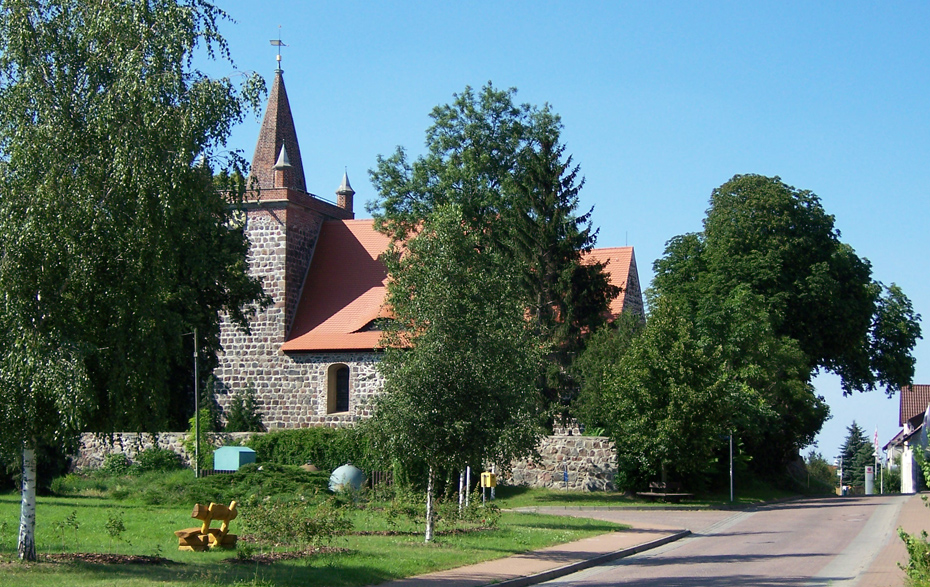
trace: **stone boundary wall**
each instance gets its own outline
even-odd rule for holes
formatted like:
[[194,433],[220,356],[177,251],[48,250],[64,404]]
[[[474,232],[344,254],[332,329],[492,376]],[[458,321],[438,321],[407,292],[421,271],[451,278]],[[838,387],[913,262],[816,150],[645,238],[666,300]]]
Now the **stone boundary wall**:
[[[617,457],[614,443],[605,437],[573,435],[545,436],[538,449],[539,458],[532,460],[524,460],[513,463],[511,471],[500,480],[505,484],[582,491],[600,491],[615,490],[615,478],[617,470]],[[107,454],[114,452],[126,454],[132,461],[138,452],[156,446],[178,452],[189,466],[192,460],[183,447],[183,439],[186,433],[173,432],[156,435],[131,433],[117,433],[111,437],[106,435],[82,434],[79,451],[72,461],[72,469],[77,470],[100,467]],[[232,442],[243,443],[255,433],[220,433],[211,435],[214,443],[218,446]],[[568,473],[568,483],[563,480],[566,469]]]
[[[519,461],[515,462],[509,474],[501,479],[506,484],[580,491],[601,491],[616,490],[615,479],[617,471],[617,456],[615,444],[607,437],[572,435],[545,436],[538,449],[539,458]],[[566,470],[568,474],[568,483],[564,481]]]
[[[116,433],[112,435],[96,435],[88,432],[81,435],[78,452],[72,459],[71,468],[74,471],[99,468],[103,463],[106,455],[112,453],[121,453],[126,455],[130,460],[134,460],[137,453],[155,446],[173,451],[180,454],[184,463],[190,466],[193,460],[192,455],[188,455],[183,445],[183,440],[187,432],[166,432],[155,435],[144,433]],[[212,433],[207,436],[217,447],[234,442],[243,443],[255,433],[247,432],[243,433]]]

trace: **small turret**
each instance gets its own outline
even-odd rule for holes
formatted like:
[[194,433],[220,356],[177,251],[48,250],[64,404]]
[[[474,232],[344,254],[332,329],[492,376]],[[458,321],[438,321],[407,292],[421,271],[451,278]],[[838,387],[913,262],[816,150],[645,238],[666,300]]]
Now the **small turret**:
[[289,176],[292,174],[293,168],[288,157],[286,149],[286,145],[282,144],[278,158],[273,168],[274,170],[274,188],[291,187],[291,179]]
[[353,212],[353,199],[355,192],[350,185],[346,170],[342,182],[336,192],[337,198],[337,206],[349,212]]

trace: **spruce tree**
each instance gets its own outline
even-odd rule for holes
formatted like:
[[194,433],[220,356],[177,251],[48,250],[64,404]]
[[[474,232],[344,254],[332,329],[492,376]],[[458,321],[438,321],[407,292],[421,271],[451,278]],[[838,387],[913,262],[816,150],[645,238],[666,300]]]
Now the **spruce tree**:
[[874,462],[874,447],[868,440],[864,430],[854,421],[847,429],[848,433],[844,444],[841,448],[844,472],[843,479],[844,484],[853,487],[864,487],[864,467]]

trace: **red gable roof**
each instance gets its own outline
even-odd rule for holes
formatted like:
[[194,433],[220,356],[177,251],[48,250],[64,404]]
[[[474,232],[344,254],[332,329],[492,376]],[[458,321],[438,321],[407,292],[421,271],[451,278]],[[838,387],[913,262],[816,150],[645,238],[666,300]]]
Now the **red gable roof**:
[[903,425],[914,417],[925,413],[930,402],[930,385],[924,384],[912,385],[902,387],[900,393],[899,425]]
[[[379,348],[381,332],[367,328],[375,318],[390,316],[384,307],[387,275],[386,269],[377,257],[389,247],[389,238],[375,230],[371,219],[361,220],[336,220],[323,222],[291,330],[281,350],[285,352],[368,350]],[[611,282],[623,288],[623,292],[611,302],[610,309],[615,316],[625,309],[642,311],[642,303],[632,246],[592,250],[584,260],[606,263]]]
[[[638,303],[640,311],[642,310],[641,294],[639,290],[638,277],[636,269],[633,247],[616,247],[612,248],[594,249],[583,257],[585,262],[598,262],[606,265],[604,271],[608,274],[612,284],[622,288],[621,293],[610,302],[610,311],[613,316],[617,316],[632,304],[636,305],[638,301],[629,298],[640,296]],[[631,270],[633,274],[631,280]]]
[[300,299],[292,328],[282,348],[283,352],[296,351],[344,350],[372,350],[379,346],[381,332],[364,328],[383,314],[382,308],[385,295],[386,269],[377,257],[389,246],[389,238],[373,229],[373,219],[362,220],[328,221],[323,223]]

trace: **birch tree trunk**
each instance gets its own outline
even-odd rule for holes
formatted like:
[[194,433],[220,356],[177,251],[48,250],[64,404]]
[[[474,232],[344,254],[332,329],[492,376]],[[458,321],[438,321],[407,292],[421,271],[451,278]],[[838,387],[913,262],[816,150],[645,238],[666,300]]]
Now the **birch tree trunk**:
[[18,557],[24,561],[36,561],[35,529],[36,513],[36,461],[34,445],[26,443],[23,449],[23,464],[22,468],[23,474],[20,529],[18,543]]
[[430,466],[428,472],[427,496],[426,509],[426,519],[425,542],[429,542],[433,539],[434,525],[434,506],[433,502],[434,486],[434,470],[432,466]]

